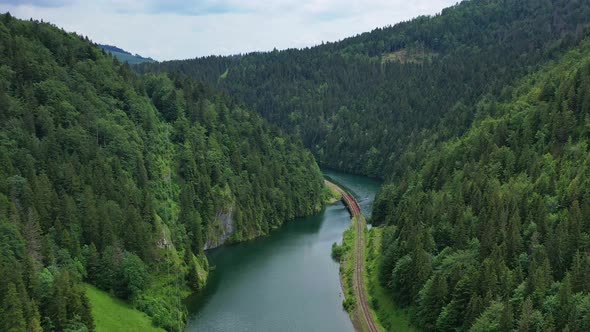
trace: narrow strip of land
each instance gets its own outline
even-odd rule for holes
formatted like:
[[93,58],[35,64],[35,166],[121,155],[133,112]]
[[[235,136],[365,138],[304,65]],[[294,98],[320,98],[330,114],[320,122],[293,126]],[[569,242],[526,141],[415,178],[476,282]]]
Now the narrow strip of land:
[[361,331],[380,332],[376,324],[370,308],[363,278],[365,258],[364,255],[364,241],[366,221],[356,200],[353,196],[330,182],[326,181],[331,187],[335,189],[341,194],[343,202],[350,212],[353,220],[353,225],[356,225],[355,266],[353,276],[353,286],[356,298],[357,305],[355,309]]

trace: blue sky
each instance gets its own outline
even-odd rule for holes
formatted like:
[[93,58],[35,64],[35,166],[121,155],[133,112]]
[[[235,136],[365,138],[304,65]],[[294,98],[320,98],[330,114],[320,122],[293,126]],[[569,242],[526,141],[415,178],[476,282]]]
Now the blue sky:
[[115,45],[131,52],[161,60],[192,58],[214,54],[221,55],[290,48],[298,48],[316,45],[324,41],[334,41],[379,27],[390,25],[421,15],[431,15],[439,12],[444,8],[455,4],[457,0],[240,0],[201,0],[195,1],[167,0],[0,0],[0,12],[10,11],[14,16],[25,19],[32,18],[51,22],[69,31],[74,31],[87,36],[96,42]]

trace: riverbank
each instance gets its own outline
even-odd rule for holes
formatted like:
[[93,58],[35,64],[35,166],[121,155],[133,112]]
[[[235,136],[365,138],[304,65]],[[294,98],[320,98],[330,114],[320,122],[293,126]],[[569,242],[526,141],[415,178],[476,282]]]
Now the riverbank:
[[324,180],[324,183],[327,190],[326,195],[324,202],[326,205],[330,205],[335,203],[341,200],[342,198],[341,190],[337,185],[333,183],[328,180]]
[[365,243],[366,231],[366,221],[355,198],[341,188],[331,183],[332,188],[340,193],[343,201],[349,210],[351,215],[352,221],[350,228],[343,234],[343,246],[333,245],[332,252],[332,256],[340,258],[341,283],[345,294],[345,298],[343,302],[343,306],[348,312],[357,331],[362,331],[377,332],[383,330],[379,325],[368,300],[365,263],[366,251]]
[[[216,268],[209,276],[208,284],[201,293],[187,300],[186,304],[189,310],[187,331],[276,331],[287,328],[291,331],[355,332],[348,314],[342,308],[343,293],[339,281],[339,264],[330,258],[331,244],[339,240],[350,224],[349,213],[339,204],[331,204],[315,215],[286,222],[268,235],[254,240],[217,248],[207,252],[210,264]],[[371,188],[371,182],[365,183],[365,179],[341,174],[344,185]]]
[[343,234],[342,245],[333,247],[333,253],[338,247],[340,252],[339,262],[340,264],[340,280],[342,289],[345,297],[342,303],[343,308],[347,311],[354,326],[356,331],[364,331],[361,320],[356,307],[358,302],[354,287],[354,275],[356,263],[356,243],[357,231],[356,221],[354,218],[350,227]]
[[[345,298],[343,302],[344,309],[348,312],[356,331],[372,331],[376,327],[380,331],[391,331],[412,332],[417,331],[410,323],[410,317],[408,312],[397,307],[388,291],[378,282],[378,261],[383,232],[383,227],[373,227],[367,231],[365,218],[361,215],[359,217],[353,216],[351,226],[343,234],[342,244],[333,246],[333,255],[340,263],[340,280]],[[344,190],[333,183],[326,181],[335,191],[344,192]],[[360,294],[361,290],[365,292],[364,296],[365,313],[360,305],[363,305]],[[375,326],[370,327],[368,322],[371,318]],[[359,259],[365,260],[360,265]],[[371,313],[366,316],[366,310]],[[365,268],[358,269],[359,265]]]
[[378,277],[378,265],[382,246],[381,244],[383,233],[383,227],[373,227],[367,231],[366,254],[367,259],[366,264],[366,281],[369,299],[373,311],[384,331],[412,332],[417,331],[410,323],[410,317],[407,311],[399,308],[394,302],[389,291],[384,288],[380,283]]

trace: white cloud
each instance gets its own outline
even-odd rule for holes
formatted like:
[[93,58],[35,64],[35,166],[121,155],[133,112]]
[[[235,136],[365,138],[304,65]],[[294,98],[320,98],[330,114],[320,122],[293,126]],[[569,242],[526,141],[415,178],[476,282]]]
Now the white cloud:
[[135,0],[100,0],[92,1],[70,0],[0,0],[0,12],[10,11],[15,16],[26,19],[33,18],[51,22],[69,31],[74,31],[87,36],[96,42],[112,44],[132,52],[162,60],[190,58],[213,54],[231,54],[316,45],[322,41],[334,41],[379,27],[394,24],[420,15],[437,13],[443,8],[454,4],[456,0],[281,0],[274,1],[260,0],[241,1],[237,0],[210,0],[190,2],[179,0],[170,1],[156,0],[141,1]]

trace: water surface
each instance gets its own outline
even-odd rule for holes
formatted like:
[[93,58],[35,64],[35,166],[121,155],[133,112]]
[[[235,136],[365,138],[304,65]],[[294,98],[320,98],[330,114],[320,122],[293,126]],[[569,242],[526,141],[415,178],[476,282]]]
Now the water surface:
[[381,185],[380,181],[362,176],[353,175],[349,174],[325,169],[323,172],[326,177],[331,181],[339,185],[351,193],[357,200],[364,216],[370,216],[372,211],[372,206],[375,196]]
[[[266,237],[245,243],[216,249],[207,252],[210,263],[215,268],[203,293],[189,302],[189,318],[187,331],[261,331],[306,331],[345,332],[354,330],[347,313],[342,308],[343,296],[339,279],[339,265],[330,258],[332,243],[341,241],[343,232],[350,226],[350,217],[341,202],[325,208],[321,213],[307,218],[300,218],[286,224]],[[357,197],[364,213],[370,213],[370,206],[380,183],[364,177],[353,176],[332,171],[324,171],[328,177],[347,188]]]

